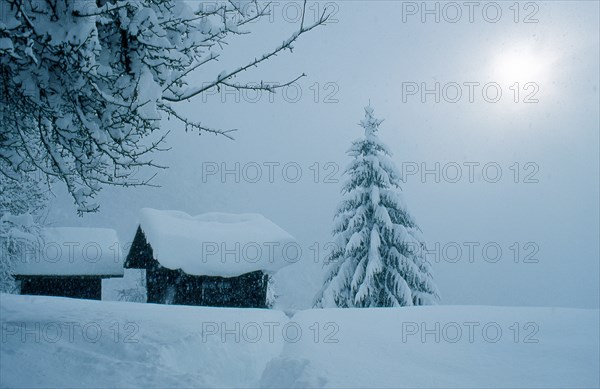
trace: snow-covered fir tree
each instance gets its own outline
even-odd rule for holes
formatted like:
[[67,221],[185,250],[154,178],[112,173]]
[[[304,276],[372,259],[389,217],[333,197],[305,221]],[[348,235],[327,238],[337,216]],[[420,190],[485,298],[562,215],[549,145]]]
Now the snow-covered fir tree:
[[386,307],[435,304],[440,297],[432,278],[431,266],[425,256],[426,247],[419,228],[409,213],[401,195],[400,181],[401,177],[391,158],[390,150],[378,139],[377,132],[381,121],[374,117],[373,110],[370,106],[365,109],[365,117],[360,124],[364,129],[366,136],[353,142],[348,154],[354,158],[344,173],[349,178],[342,188],[344,198],[338,207],[334,222],[335,249],[327,256],[325,263],[329,268],[322,288],[315,298],[315,307]]

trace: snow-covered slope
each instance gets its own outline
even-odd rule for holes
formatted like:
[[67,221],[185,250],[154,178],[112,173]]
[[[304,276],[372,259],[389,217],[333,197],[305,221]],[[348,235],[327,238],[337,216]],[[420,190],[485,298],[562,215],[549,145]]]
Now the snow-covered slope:
[[356,387],[599,387],[598,310],[464,306],[441,306],[387,309],[310,310],[297,312],[291,319],[278,310],[230,309],[89,301],[47,297],[17,296],[1,294],[0,299],[0,316],[2,323],[0,358],[0,387],[11,387]]
[[[315,342],[309,336],[296,343],[286,343],[282,355],[269,363],[261,379],[261,387],[301,387],[366,388],[370,387],[409,388],[595,388],[599,386],[598,310],[510,307],[470,306],[430,306],[393,309],[380,309],[310,310],[298,312],[292,319],[300,323],[321,323],[321,341]],[[336,343],[327,343],[322,339],[334,329],[340,329],[335,336],[340,340]],[[327,322],[336,323],[327,331],[322,331]]]
[[218,335],[202,337],[203,329],[212,329],[214,324],[227,323],[229,329],[235,329],[235,321],[256,322],[284,322],[286,318],[283,312],[247,309],[240,315],[240,310],[95,301],[47,297],[17,296],[1,294],[0,299],[0,315],[2,322],[2,345],[0,353],[0,387],[83,388],[134,387],[147,388],[158,387],[167,388],[244,387],[255,386],[267,362],[281,353],[282,345],[265,339],[254,343],[238,342],[232,334],[223,341]]

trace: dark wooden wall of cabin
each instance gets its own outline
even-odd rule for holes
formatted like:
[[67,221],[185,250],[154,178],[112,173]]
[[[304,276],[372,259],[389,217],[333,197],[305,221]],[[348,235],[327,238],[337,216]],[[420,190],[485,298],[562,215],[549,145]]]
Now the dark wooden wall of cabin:
[[266,303],[268,276],[261,271],[251,272],[240,276],[231,278],[215,277],[204,277],[203,284],[203,299],[214,306],[254,308],[266,308]]
[[33,295],[56,296],[86,299],[101,300],[101,277],[80,277],[76,276],[72,277],[32,276],[30,277],[19,277],[21,284],[21,294],[26,295]]
[[161,269],[147,271],[147,302],[152,303],[186,305],[203,306],[253,308],[265,308],[268,279],[267,275],[260,271],[245,274],[238,277],[226,278],[220,277],[198,276],[189,275],[179,270]]

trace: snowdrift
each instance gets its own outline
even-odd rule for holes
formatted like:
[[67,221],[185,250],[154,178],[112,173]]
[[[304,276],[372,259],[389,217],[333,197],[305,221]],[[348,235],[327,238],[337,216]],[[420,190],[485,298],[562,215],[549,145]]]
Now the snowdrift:
[[2,295],[0,299],[0,315],[2,327],[0,355],[0,387],[7,387],[328,387],[599,387],[599,311],[557,308],[523,308],[476,306],[441,306],[388,309],[306,310],[289,317],[282,312],[273,310],[211,308],[78,300],[64,298]]

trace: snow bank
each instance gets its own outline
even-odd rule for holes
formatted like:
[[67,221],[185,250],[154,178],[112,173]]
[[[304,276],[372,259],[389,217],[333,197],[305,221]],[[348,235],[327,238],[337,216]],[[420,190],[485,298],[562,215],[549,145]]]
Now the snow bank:
[[260,387],[403,388],[590,388],[599,386],[599,311],[561,308],[502,307],[479,306],[424,306],[393,309],[341,309],[309,310],[298,312],[292,319],[299,323],[316,323],[319,328],[318,337],[313,337],[315,330],[295,343],[287,342],[281,356],[269,362],[261,378]]
[[163,266],[170,269],[181,269],[188,274],[231,277],[259,270],[271,273],[293,263],[297,258],[299,246],[291,235],[260,214],[243,214],[209,213],[193,216],[177,211],[163,211],[145,208],[141,210],[140,222],[141,228],[153,249],[155,259]]
[[19,296],[0,294],[0,316],[2,320],[2,341],[0,351],[0,388],[200,388],[223,387],[234,388],[255,387],[267,361],[281,354],[282,345],[264,338],[252,343],[235,339],[235,333],[222,337],[214,329],[220,331],[221,323],[226,323],[227,329],[235,332],[236,322],[282,322],[287,319],[282,312],[252,309],[239,310],[233,309],[110,302],[34,296]]
[[119,241],[116,233],[113,229],[93,228],[83,228],[64,227],[60,228],[47,228],[42,231],[42,241],[27,247],[21,259],[16,262],[15,275],[58,275],[62,276],[79,275],[90,275],[123,276],[123,259],[121,254]]
[[598,310],[467,306],[438,306],[383,309],[306,310],[289,318],[277,310],[235,309],[89,301],[51,297],[1,295],[0,299],[0,316],[2,320],[2,346],[0,350],[0,387],[170,387],[174,388],[245,387],[327,387],[335,388],[404,387],[554,388],[599,387]]

